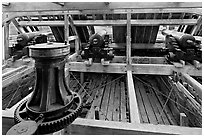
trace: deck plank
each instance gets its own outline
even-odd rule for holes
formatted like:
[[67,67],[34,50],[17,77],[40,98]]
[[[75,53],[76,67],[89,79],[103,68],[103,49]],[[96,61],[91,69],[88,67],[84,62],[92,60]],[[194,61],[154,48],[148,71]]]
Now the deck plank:
[[[168,119],[171,125],[178,125],[174,118],[173,117],[172,113],[171,112],[167,106],[164,110],[163,115],[167,115],[166,116]],[[160,91],[158,87],[157,88],[157,84],[156,81],[152,81],[152,83],[151,83],[155,88],[157,91],[155,91],[155,94],[161,105],[161,107],[162,107],[165,101],[164,100],[162,97],[163,96],[159,93],[157,92]]]
[[110,95],[111,83],[110,84],[111,80],[111,77],[109,76],[108,78],[106,87],[104,93],[101,105],[101,107],[102,115],[100,112],[99,119],[102,120],[108,120],[106,118],[108,107],[109,99]]
[[153,110],[147,96],[146,92],[144,88],[144,85],[140,82],[138,82],[138,85],[140,90],[139,90],[142,96],[145,107],[148,115],[149,121],[151,124],[158,124],[158,123],[154,114],[153,115]]
[[87,118],[90,119],[94,119],[95,117],[94,118],[95,114],[95,108],[98,107],[99,109],[103,93],[105,87],[103,86],[104,87],[100,87],[103,83],[105,80],[104,76],[101,76],[101,80],[98,80],[97,83],[99,83],[95,86],[97,86],[97,90],[94,90],[92,93],[90,99],[91,97],[91,102],[93,102],[89,111],[87,115]]
[[126,109],[126,103],[127,99],[126,101],[126,95],[124,94],[128,91],[125,91],[125,86],[124,82],[121,81],[120,86],[121,84],[121,105],[120,103],[121,117],[120,118],[122,119],[119,119],[123,122],[127,122]]
[[138,85],[138,81],[135,80],[134,82],[136,95],[139,107],[139,110],[141,118],[141,123],[149,123],[148,116],[147,118],[147,113],[144,105],[142,97],[139,90],[140,90]]
[[114,106],[114,99],[115,85],[115,80],[113,83],[112,81],[110,93],[110,98],[109,102],[108,107],[107,119],[110,121],[112,121],[113,116],[112,118],[113,115],[111,114],[113,114]]
[[117,80],[116,83],[116,85],[114,97],[114,106],[113,117],[113,121],[119,121],[120,117],[120,100],[121,102],[120,97],[120,89],[119,80]]

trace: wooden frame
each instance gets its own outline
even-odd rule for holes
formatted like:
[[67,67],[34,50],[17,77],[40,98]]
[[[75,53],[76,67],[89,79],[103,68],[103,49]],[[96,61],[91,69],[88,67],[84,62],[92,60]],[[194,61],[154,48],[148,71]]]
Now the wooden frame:
[[[68,42],[75,39],[75,53],[68,58],[68,62],[65,69],[66,76],[69,71],[91,72],[106,73],[116,73],[127,74],[127,82],[129,98],[131,123],[126,123],[107,121],[98,121],[79,118],[68,127],[70,133],[79,134],[87,133],[88,134],[189,134],[202,134],[202,129],[200,128],[181,127],[175,126],[140,124],[140,119],[137,105],[137,101],[132,74],[164,75],[172,75],[176,72],[186,73],[193,76],[202,76],[202,70],[199,70],[190,65],[186,65],[181,68],[172,65],[162,64],[164,58],[154,64],[135,64],[134,59],[137,61],[138,57],[131,57],[131,49],[134,49],[135,45],[131,43],[131,26],[140,26],[165,25],[169,24],[172,25],[179,24],[194,25],[199,21],[195,19],[173,19],[163,20],[157,19],[147,20],[149,19],[141,20],[131,20],[131,13],[172,13],[183,12],[201,14],[202,8],[202,3],[197,2],[188,3],[184,2],[172,3],[174,2],[156,3],[122,3],[123,7],[121,9],[121,3],[111,3],[107,2],[91,3],[69,3],[69,2],[61,4],[43,2],[39,6],[39,3],[32,3],[32,7],[29,3],[13,3],[9,6],[3,8],[4,15],[3,16],[3,24],[5,28],[5,46],[8,46],[8,32],[10,20],[18,16],[39,15],[64,15],[65,19],[64,21],[22,21],[15,25],[26,26],[65,26],[65,41]],[[76,26],[99,25],[99,26],[106,25],[127,26],[127,33],[126,42],[124,49],[126,48],[126,56],[120,58],[118,63],[111,63],[105,67],[100,63],[94,63],[90,66],[88,66],[83,62],[76,62],[80,47],[80,42],[78,36],[69,36],[69,24],[71,27]],[[80,14],[121,14],[119,13],[127,14],[127,20],[91,20],[83,21],[85,20],[70,21],[69,15]],[[11,109],[3,111],[3,119],[5,120],[9,117],[13,117],[13,111],[20,102],[11,108]],[[202,88],[190,78],[188,76],[187,81],[192,82],[194,87],[198,89],[198,93],[201,94]],[[13,78],[3,82],[3,87],[19,77],[19,75],[15,75]],[[31,67],[22,74],[24,75],[35,70]],[[144,58],[151,60],[148,56]]]
[[94,63],[90,66],[85,66],[87,65],[83,62],[69,62],[68,65],[69,65],[68,67],[70,71],[90,72],[107,73],[119,73],[123,74],[127,72],[127,70],[132,70],[133,72],[131,73],[136,74],[141,74],[160,75],[173,75],[173,72],[179,72],[188,73],[189,75],[196,76],[201,76],[203,71],[195,69],[194,66],[188,65],[186,65],[182,68],[178,68],[173,65],[159,64],[131,64],[131,66],[128,65],[124,63],[111,63],[107,66],[104,66],[100,63]]

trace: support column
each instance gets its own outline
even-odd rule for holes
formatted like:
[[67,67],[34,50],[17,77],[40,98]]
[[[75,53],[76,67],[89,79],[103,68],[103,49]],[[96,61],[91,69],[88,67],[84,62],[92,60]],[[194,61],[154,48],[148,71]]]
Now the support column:
[[3,59],[5,60],[9,58],[9,26],[10,22],[6,22],[4,25],[4,52],[3,50],[4,54],[4,58]]
[[68,46],[69,44],[69,38],[68,40],[69,36],[69,23],[68,16],[66,13],[64,16],[64,26],[65,32],[64,30],[65,35],[64,33],[65,38],[64,36],[65,39],[64,40],[67,44]]
[[131,14],[129,10],[128,9],[127,18],[127,29],[126,44],[127,44],[126,47],[126,54],[127,60],[126,58],[127,64],[131,64]]

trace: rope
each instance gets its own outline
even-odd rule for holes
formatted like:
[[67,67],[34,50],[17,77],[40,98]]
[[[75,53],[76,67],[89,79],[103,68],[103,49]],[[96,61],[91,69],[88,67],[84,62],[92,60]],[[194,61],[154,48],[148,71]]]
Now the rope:
[[[99,86],[91,90],[91,91],[95,91],[93,90],[100,88],[109,84],[123,77],[123,75],[105,84]],[[79,84],[83,89],[87,95],[88,94],[91,98],[91,96],[83,86],[79,81],[80,80],[76,80],[78,79],[71,73],[70,73]],[[104,114],[105,120],[108,120],[109,122],[109,120],[106,116],[101,110],[101,108],[99,108],[99,110],[102,114],[103,116]]]
[[7,106],[6,107],[7,109],[13,100],[16,94],[21,86],[23,82],[23,80],[21,80],[21,82],[18,86],[18,87],[10,100]]
[[[132,77],[134,77],[146,85],[152,88],[153,90],[154,88],[154,91],[158,92],[162,95],[168,98],[168,96],[164,94],[150,85],[145,82],[139,78],[135,76]],[[195,116],[198,116],[196,114],[191,111],[187,109],[183,106],[177,102],[176,102],[172,99],[170,98],[168,99],[175,103],[181,107]]]

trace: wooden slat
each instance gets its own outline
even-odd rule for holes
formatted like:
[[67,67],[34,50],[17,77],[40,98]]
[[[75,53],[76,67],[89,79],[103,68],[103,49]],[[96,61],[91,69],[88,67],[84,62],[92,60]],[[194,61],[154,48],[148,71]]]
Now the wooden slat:
[[[164,98],[163,94],[159,93],[161,92],[158,87],[156,83],[156,81],[152,80],[151,83],[152,86],[156,88],[154,89],[155,95],[159,102],[161,107],[162,107],[163,110],[163,107],[162,106],[164,105],[165,101],[163,98]],[[171,112],[167,106],[163,111],[162,113],[160,110],[160,113],[165,121],[167,117],[167,119],[168,119],[170,124],[173,125],[177,125],[177,124],[174,118],[173,119],[173,114],[172,116]]]
[[190,84],[195,90],[201,99],[202,99],[202,85],[193,78],[187,74],[183,73],[182,72],[182,76],[188,84]]
[[127,82],[128,92],[129,102],[130,110],[129,108],[130,112],[130,122],[133,123],[140,123],[140,116],[138,106],[137,99],[136,97],[134,85],[132,76],[132,72],[128,70],[127,73]]
[[[165,20],[159,19],[156,20],[152,19],[146,19],[142,20],[131,20],[132,27],[133,26],[143,26],[160,25],[183,25],[181,24],[190,25],[194,25],[198,22],[197,21],[196,19],[169,19]],[[74,23],[77,26],[125,26],[127,22],[125,21],[127,20],[75,20]],[[19,24],[21,26],[64,26],[64,21],[20,21]]]
[[197,135],[201,135],[202,133],[202,129],[200,128],[181,127],[177,126],[165,125],[157,125],[133,123],[129,123],[110,121],[95,120],[78,118],[67,128],[67,134],[84,135],[125,135],[129,134],[136,135],[142,135],[165,134],[172,134],[193,135],[193,134]]
[[113,117],[114,103],[114,98],[115,86],[115,82],[113,82],[111,83],[110,94],[108,106],[107,117],[108,121],[112,121]]
[[121,92],[121,103],[120,101],[121,105],[120,103],[121,116],[121,120],[122,122],[126,122],[127,121],[126,110],[126,101],[127,101],[125,93],[126,92],[125,87],[124,81],[123,83],[122,81],[120,84],[121,86],[121,90],[120,88]]
[[130,10],[127,14],[127,29],[126,44],[127,44],[126,47],[126,55],[127,59],[126,60],[127,64],[131,64],[131,15]]
[[13,68],[13,70],[7,72],[2,74],[2,78],[3,80],[7,78],[15,73],[17,73],[21,71],[26,68],[28,67],[26,65],[22,65],[24,66],[21,66],[17,68]]
[[113,117],[113,121],[120,121],[120,111],[121,113],[120,106],[120,101],[121,103],[120,96],[120,89],[119,80],[117,80],[116,83],[115,91],[114,98],[114,104]]
[[101,110],[103,114],[100,113],[100,120],[107,120],[106,117],[108,109],[108,106],[110,94],[111,90],[110,91],[111,87],[111,82],[110,84],[111,80],[111,78],[109,75],[107,82],[108,83],[110,83],[106,85],[103,97],[101,105]]
[[147,117],[148,117],[150,123],[153,124],[158,124],[155,116],[153,110],[153,108],[152,108],[149,100],[145,89],[144,90],[144,85],[140,82],[137,83],[140,90],[139,89],[142,98],[143,98],[144,105],[147,113]]
[[141,121],[140,119],[141,123],[149,123],[148,117],[147,116],[147,112],[144,105],[145,102],[144,102],[140,92],[138,81],[135,80],[134,83],[136,95],[138,103],[140,115],[141,117]]
[[9,49],[8,51],[9,45],[9,23],[5,23],[4,26],[3,30],[4,29],[3,33],[4,31],[4,38],[3,36],[4,40],[4,44],[3,42],[4,49],[3,47],[4,51],[3,50],[4,55],[3,60],[5,60],[9,58]]
[[5,7],[3,7],[2,11],[5,12],[20,12],[24,11],[28,12],[35,11],[58,11],[77,10],[86,10],[86,9],[90,10],[94,10],[121,9],[121,8],[125,9],[129,8],[130,9],[145,9],[172,8],[202,8],[202,3],[200,2],[153,2],[149,3],[143,2],[112,2],[107,5],[103,2],[78,2],[75,3],[71,2],[67,2],[62,6],[49,2],[43,2],[40,4],[36,2],[33,2],[31,6],[29,2],[16,3],[18,2],[12,2],[9,6]]

